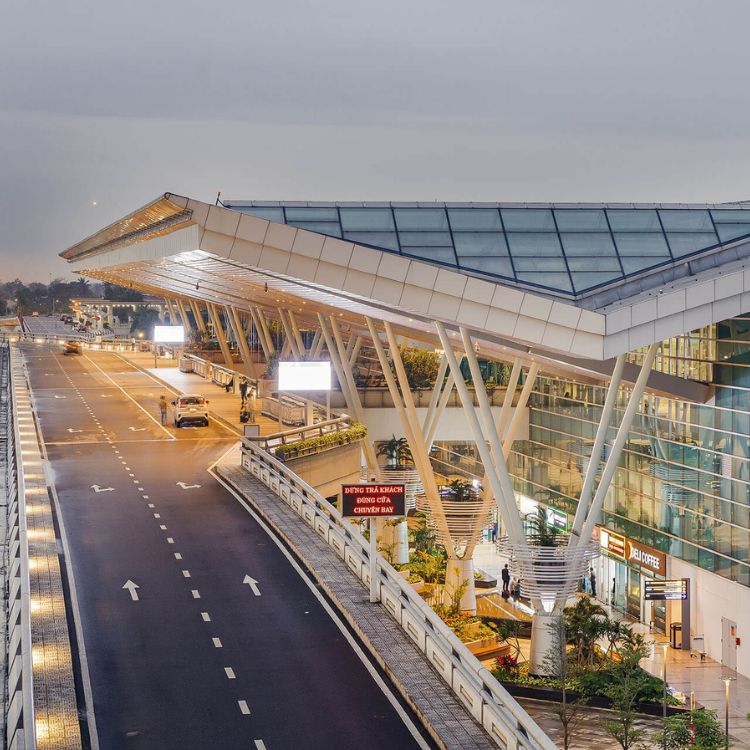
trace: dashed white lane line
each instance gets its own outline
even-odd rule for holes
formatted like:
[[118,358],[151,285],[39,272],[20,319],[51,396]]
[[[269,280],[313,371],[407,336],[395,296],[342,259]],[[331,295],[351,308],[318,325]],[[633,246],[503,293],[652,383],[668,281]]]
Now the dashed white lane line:
[[153,509],[156,506],[152,503],[148,503],[148,507]]
[[191,574],[190,574],[189,570],[182,570],[182,574],[184,578],[191,578]]
[[201,612],[201,616],[204,622],[210,622],[211,620],[210,616],[208,612]]
[[167,539],[167,543],[170,544],[174,544],[174,539],[172,537],[168,537]]
[[143,496],[142,494],[142,498],[147,500],[149,499],[149,495],[144,494]]
[[191,590],[192,597],[195,599],[199,599],[201,598],[199,590],[194,590]]
[[142,487],[137,487],[138,492],[139,491],[143,491],[144,488]]
[[134,473],[130,472],[129,475],[129,476],[133,477],[135,476]]
[[238,705],[242,714],[244,715],[248,715],[250,714],[250,710],[246,701],[244,700],[240,700],[239,702],[238,700]]
[[161,526],[160,524],[160,529],[163,530],[167,530],[167,526],[162,524]]
[[161,517],[159,513],[154,513],[153,516],[156,519],[160,519]]
[[218,637],[212,637],[212,642],[215,648],[221,648],[223,647],[221,641]]
[[182,557],[181,553],[177,552],[173,554],[176,560],[181,560],[182,558]]
[[236,676],[233,669],[230,667],[224,667],[224,670],[226,674],[227,678],[231,680],[236,679]]
[[257,739],[255,740],[254,741],[256,749],[257,750],[267,750],[266,746],[263,740]]

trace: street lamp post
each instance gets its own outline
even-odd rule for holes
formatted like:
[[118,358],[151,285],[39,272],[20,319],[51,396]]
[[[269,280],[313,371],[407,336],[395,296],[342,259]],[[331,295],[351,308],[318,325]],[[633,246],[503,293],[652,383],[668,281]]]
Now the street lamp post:
[[730,683],[732,678],[728,677],[721,678],[725,685],[725,750],[729,750],[729,691]]
[[666,723],[667,715],[667,652],[669,647],[669,643],[662,644],[663,660],[663,738],[663,750],[667,750],[667,727]]

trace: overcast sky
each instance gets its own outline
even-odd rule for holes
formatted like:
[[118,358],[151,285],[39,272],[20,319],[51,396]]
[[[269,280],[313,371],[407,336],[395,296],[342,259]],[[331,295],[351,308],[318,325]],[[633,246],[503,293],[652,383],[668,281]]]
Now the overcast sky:
[[750,95],[748,90],[750,7],[748,0],[512,0],[430,0],[204,1],[2,0],[0,39],[0,279],[48,280],[67,271],[56,253],[167,190],[212,202],[218,190],[234,199],[393,200],[723,201],[749,199]]

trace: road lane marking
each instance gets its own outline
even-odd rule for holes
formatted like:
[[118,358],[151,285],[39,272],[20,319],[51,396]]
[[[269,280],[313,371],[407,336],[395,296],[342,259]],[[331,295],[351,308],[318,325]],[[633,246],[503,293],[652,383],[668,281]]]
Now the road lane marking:
[[180,560],[182,559],[182,557],[181,553],[177,552],[178,553],[174,553],[174,555],[175,559]]
[[191,574],[190,574],[189,570],[182,570],[182,574],[184,578],[191,578]]
[[129,591],[132,601],[139,601],[137,590],[140,587],[129,578],[121,588],[126,589]]
[[162,524],[161,526],[160,524],[160,529],[163,530],[167,530],[167,526]]
[[154,513],[153,516],[154,518],[159,519],[161,518],[160,514],[158,513]]
[[179,482],[175,483],[183,489],[183,490],[187,490],[196,488],[200,488],[202,486],[199,484],[195,484],[189,485],[183,482],[179,481]]
[[243,715],[248,715],[250,714],[250,710],[246,701],[241,699],[238,703],[240,710]]
[[141,498],[148,500],[149,498],[149,496],[145,494],[141,496],[143,497]]
[[150,508],[154,508],[156,506],[152,503],[148,503],[148,507]]
[[210,622],[211,620],[210,616],[208,612],[201,612],[201,616],[204,622]]
[[91,485],[91,489],[92,489],[97,493],[114,491],[115,488],[112,487],[102,488],[98,485],[94,484],[95,485]]
[[221,641],[218,637],[213,637],[212,640],[213,644],[215,648],[221,648],[223,647]]
[[142,487],[137,487],[138,492],[139,491],[143,491],[144,488]]
[[247,584],[250,588],[255,596],[261,596],[261,593],[258,587],[258,581],[246,574],[243,580],[243,584]]
[[224,667],[225,675],[226,673],[227,678],[231,680],[236,679],[236,676],[233,669],[230,667]]
[[174,544],[174,539],[172,537],[168,537],[167,539],[167,543],[170,544]]
[[201,598],[199,590],[195,589],[193,590],[191,590],[192,597],[195,599],[199,599]]
[[256,750],[267,750],[266,746],[263,740],[257,739],[253,742],[255,743]]

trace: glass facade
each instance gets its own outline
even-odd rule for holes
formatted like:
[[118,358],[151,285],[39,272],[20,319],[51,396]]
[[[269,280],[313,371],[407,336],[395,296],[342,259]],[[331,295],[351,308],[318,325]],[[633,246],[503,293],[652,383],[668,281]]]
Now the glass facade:
[[574,296],[750,235],[750,208],[696,208],[550,207],[490,205],[472,206],[444,204],[404,206],[396,204],[358,205],[347,204],[306,205],[260,204],[226,204],[228,208],[297,227],[435,263],[518,282]]
[[[748,445],[750,430],[750,318],[742,316],[689,335],[716,359],[699,363],[695,372],[703,376],[710,365],[716,392],[711,404],[699,404],[649,395],[640,406],[605,505],[602,521],[607,527],[710,571],[750,587],[750,453]],[[574,512],[606,393],[605,387],[539,376],[530,403],[530,440],[515,443],[510,465],[517,491],[547,505]],[[621,418],[627,401],[627,390],[620,390],[616,422]],[[616,435],[614,425],[608,435],[609,446]],[[668,372],[671,360],[667,355],[662,360]]]

